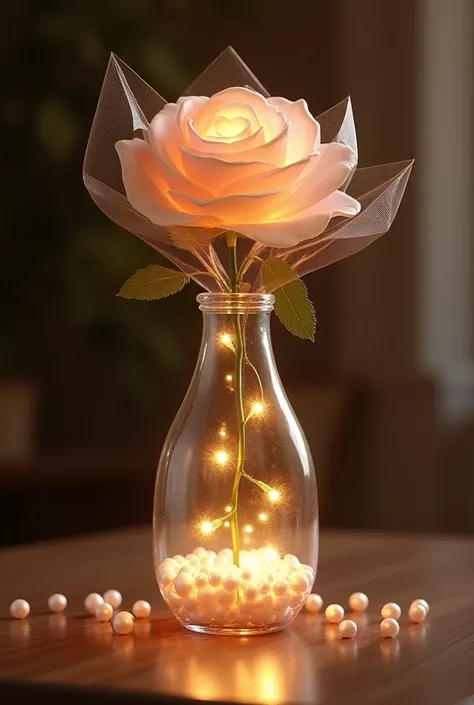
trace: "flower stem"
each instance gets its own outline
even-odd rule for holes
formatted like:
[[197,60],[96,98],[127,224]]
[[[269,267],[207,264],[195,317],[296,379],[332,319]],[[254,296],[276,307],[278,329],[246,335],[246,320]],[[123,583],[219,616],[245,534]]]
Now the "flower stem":
[[[235,313],[232,317],[235,334],[235,359],[234,388],[238,441],[238,454],[235,474],[233,483],[231,500],[232,514],[230,521],[232,541],[233,560],[235,565],[239,566],[239,549],[238,501],[240,482],[243,475],[245,456],[245,418],[243,402],[243,383],[244,349],[242,328],[240,323],[239,314]],[[229,251],[229,267],[232,292],[238,293],[238,273],[236,251],[236,237],[234,233],[228,233],[227,239]]]

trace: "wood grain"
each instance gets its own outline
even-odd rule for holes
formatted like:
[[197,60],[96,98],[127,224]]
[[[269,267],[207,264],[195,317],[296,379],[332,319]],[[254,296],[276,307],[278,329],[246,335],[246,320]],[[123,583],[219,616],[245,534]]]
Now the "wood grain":
[[[197,635],[182,629],[166,610],[157,591],[152,568],[150,530],[135,530],[1,551],[0,555],[0,704],[36,702],[46,693],[50,703],[106,703],[187,700],[244,703],[317,703],[323,705],[446,705],[460,702],[474,693],[474,544],[471,540],[330,532],[322,535],[320,567],[316,587],[326,601],[345,603],[353,590],[365,590],[371,601],[368,613],[359,618],[359,633],[355,640],[340,641],[335,627],[324,624],[323,617],[301,613],[293,627],[273,635],[245,638]],[[133,635],[114,637],[109,624],[99,624],[85,615],[82,603],[86,593],[112,587],[122,590],[125,610],[138,598],[150,599],[154,609],[150,620],[137,621]],[[378,631],[381,604],[393,600],[402,605],[401,632],[396,640],[381,640]],[[408,623],[406,613],[409,603],[416,597],[426,597],[432,608],[427,621],[420,626]],[[28,621],[14,621],[9,616],[9,603],[17,597],[25,597],[33,607]],[[64,592],[70,600],[65,615],[48,615],[45,602],[52,592]]]

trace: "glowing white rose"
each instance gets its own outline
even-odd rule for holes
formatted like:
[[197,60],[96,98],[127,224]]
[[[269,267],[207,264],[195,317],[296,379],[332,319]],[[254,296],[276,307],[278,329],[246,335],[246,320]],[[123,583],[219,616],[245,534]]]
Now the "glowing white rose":
[[130,205],[154,223],[162,227],[191,226],[233,230],[266,245],[277,247],[287,247],[316,236],[324,230],[333,216],[355,216],[360,210],[360,203],[340,189],[357,163],[356,153],[348,146],[337,142],[321,145],[319,124],[311,115],[304,99],[293,102],[281,97],[266,98],[250,89],[237,87],[224,90],[210,97],[185,97],[166,105],[152,120],[144,140],[136,138],[117,142],[116,147],[121,161],[123,181]]

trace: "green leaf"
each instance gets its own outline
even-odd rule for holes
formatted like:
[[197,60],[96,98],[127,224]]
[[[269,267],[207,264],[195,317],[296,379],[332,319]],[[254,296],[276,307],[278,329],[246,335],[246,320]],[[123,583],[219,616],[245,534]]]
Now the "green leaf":
[[152,300],[156,300],[177,293],[189,282],[189,278],[184,272],[156,265],[150,265],[145,268],[139,269],[127,280],[118,293],[118,296],[129,299]]
[[263,276],[263,284],[267,293],[271,293],[288,282],[296,280],[298,276],[288,263],[281,259],[277,258],[273,258],[262,262]]
[[314,341],[314,335],[316,324],[314,309],[312,304],[308,297],[306,287],[293,269],[285,262],[277,258],[273,258],[262,263],[264,289],[269,293],[273,292],[275,297],[275,312],[282,323],[291,333],[299,337]]

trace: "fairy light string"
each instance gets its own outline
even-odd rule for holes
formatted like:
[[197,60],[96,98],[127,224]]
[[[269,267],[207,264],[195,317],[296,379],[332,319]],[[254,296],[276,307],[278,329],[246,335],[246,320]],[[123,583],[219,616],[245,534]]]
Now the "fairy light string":
[[[200,523],[200,532],[204,535],[210,535],[222,526],[230,528],[231,532],[233,559],[234,564],[239,566],[240,544],[238,506],[240,484],[243,477],[264,492],[270,502],[275,503],[280,500],[280,491],[264,482],[251,476],[245,471],[246,425],[253,417],[264,413],[265,407],[262,382],[256,368],[248,359],[243,330],[238,313],[232,313],[233,337],[226,331],[222,332],[219,337],[220,343],[234,354],[234,375],[227,374],[224,379],[228,382],[233,382],[237,428],[237,457],[231,493],[231,500],[225,508],[226,513],[222,516],[213,520],[208,518]],[[244,364],[248,366],[256,376],[260,393],[260,399],[253,402],[248,413],[244,412],[243,385]],[[236,245],[237,237],[235,233],[228,233],[227,238],[231,289],[232,293],[238,293],[239,287],[239,270],[237,266]],[[223,449],[218,449],[214,455],[215,462],[221,466],[225,466],[230,460],[229,453]],[[253,532],[253,526],[247,523],[242,530],[247,536]],[[261,512],[258,519],[262,522],[266,522],[268,518],[267,513]],[[219,434],[222,438],[227,435],[222,426]]]

